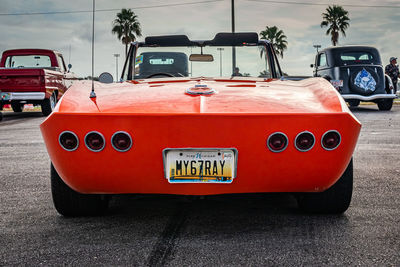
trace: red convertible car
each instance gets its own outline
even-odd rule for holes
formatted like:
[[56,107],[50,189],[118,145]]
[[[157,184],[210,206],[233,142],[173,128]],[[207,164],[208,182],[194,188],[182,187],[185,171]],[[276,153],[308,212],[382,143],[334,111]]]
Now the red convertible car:
[[53,198],[56,210],[64,216],[79,216],[100,214],[106,210],[109,198],[113,194],[162,194],[201,195],[262,192],[294,192],[302,211],[319,213],[342,213],[347,210],[352,197],[353,177],[352,156],[362,126],[349,110],[344,100],[328,81],[322,78],[311,78],[299,81],[293,81],[283,77],[276,55],[271,44],[264,40],[258,40],[257,33],[219,33],[211,40],[193,41],[182,35],[147,37],[144,42],[136,42],[131,45],[122,76],[123,82],[110,84],[94,83],[93,90],[90,82],[75,83],[58,103],[54,111],[40,126],[51,161],[51,182]]

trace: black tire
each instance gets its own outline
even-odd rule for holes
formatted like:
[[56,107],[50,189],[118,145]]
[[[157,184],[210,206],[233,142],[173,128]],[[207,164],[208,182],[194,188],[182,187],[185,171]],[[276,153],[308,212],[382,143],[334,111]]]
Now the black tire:
[[0,113],[0,121],[2,121],[3,117],[3,115],[1,111]]
[[55,93],[53,93],[50,98],[42,100],[41,107],[43,115],[46,116],[50,115],[52,111],[53,111],[56,104],[56,97]]
[[53,202],[56,209],[60,214],[67,217],[84,216],[97,216],[102,214],[106,211],[108,207],[109,197],[107,196],[95,194],[82,194],[75,191],[68,186],[64,182],[60,177],[52,164],[51,165],[51,187]]
[[360,102],[360,100],[354,99],[349,99],[351,100],[347,100],[349,104],[351,107],[355,107],[359,106]]
[[391,110],[393,103],[393,99],[383,99],[378,102],[377,103],[379,110],[384,111],[386,111]]
[[24,106],[25,105],[18,102],[11,102],[11,106],[13,111],[18,113],[23,111]]
[[339,214],[345,212],[348,208],[350,204],[352,196],[353,182],[353,164],[351,160],[342,176],[340,178],[335,184],[324,192],[316,193],[305,193],[299,194],[297,199],[300,209],[306,212],[311,213]]

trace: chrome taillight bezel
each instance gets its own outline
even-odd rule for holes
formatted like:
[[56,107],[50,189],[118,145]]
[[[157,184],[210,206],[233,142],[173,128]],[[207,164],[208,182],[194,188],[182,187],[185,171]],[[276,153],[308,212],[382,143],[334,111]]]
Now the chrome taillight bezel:
[[[99,152],[103,150],[105,148],[106,144],[106,138],[105,140],[104,135],[97,131],[91,131],[89,132],[85,135],[84,140],[85,145],[90,151],[95,152]],[[87,143],[87,138],[90,134],[94,133],[98,134],[102,137],[103,141],[103,145],[101,149],[97,150],[95,150],[89,147]]]
[[[110,142],[111,140],[111,144],[113,148],[117,151],[122,152],[126,152],[130,150],[133,144],[133,140],[131,136],[128,132],[122,131],[119,131],[115,132],[112,136]],[[127,149],[123,150],[119,149],[114,145],[113,140],[116,135],[118,134],[120,133],[124,134],[128,136],[130,140],[130,145]]]
[[[315,146],[316,140],[315,136],[312,132],[308,131],[303,131],[299,133],[298,133],[295,138],[294,143],[295,146],[297,150],[301,152],[305,152],[309,151]],[[301,134],[306,134],[304,133],[309,134],[313,137],[313,143],[311,147],[307,149],[300,149],[297,145],[297,140]]]
[[[327,131],[322,135],[321,140],[321,145],[325,150],[330,151],[337,149],[341,143],[342,138],[339,132],[340,131],[334,130],[329,130]],[[326,134],[331,133],[329,132],[334,132],[338,134],[339,138],[339,141],[337,145],[333,148],[328,148],[324,146],[324,142],[323,141]]]
[[[282,132],[275,132],[271,134],[270,134],[268,138],[267,139],[267,146],[271,152],[278,153],[282,152],[283,151],[287,148],[289,144],[289,140],[287,136],[287,135]],[[270,138],[274,136],[275,135],[277,134],[280,134],[284,136],[286,140],[286,145],[280,150],[276,150],[272,149],[270,145],[269,144]]]
[[[58,140],[61,147],[65,150],[71,152],[76,150],[79,146],[79,139],[78,137],[74,132],[70,131],[64,131],[60,133],[59,136]],[[69,133],[73,135],[77,140],[77,143],[74,149],[68,149],[63,146],[61,140],[61,136],[66,133]]]

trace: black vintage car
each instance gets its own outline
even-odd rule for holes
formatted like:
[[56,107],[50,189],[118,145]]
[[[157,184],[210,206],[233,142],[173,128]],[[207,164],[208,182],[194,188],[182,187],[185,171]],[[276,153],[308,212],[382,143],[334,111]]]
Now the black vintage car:
[[376,48],[369,46],[342,46],[338,47],[333,47],[324,49],[318,52],[315,59],[315,63],[310,66],[314,68],[314,76],[323,77],[332,83],[332,84],[349,104],[351,106],[358,106],[361,101],[369,101],[377,103],[380,110],[390,110],[396,95],[390,78],[385,73],[379,53]]

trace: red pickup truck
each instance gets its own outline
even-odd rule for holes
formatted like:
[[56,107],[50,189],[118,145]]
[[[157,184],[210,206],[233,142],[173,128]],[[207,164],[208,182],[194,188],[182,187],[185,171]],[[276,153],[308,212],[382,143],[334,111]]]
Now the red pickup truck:
[[56,103],[77,78],[75,75],[67,70],[62,54],[56,51],[43,49],[16,49],[4,51],[0,63],[0,111],[5,104],[10,104],[14,112],[21,112],[26,104],[41,105],[42,113],[46,116],[50,114],[55,107]]

